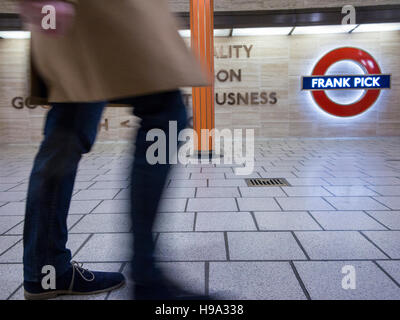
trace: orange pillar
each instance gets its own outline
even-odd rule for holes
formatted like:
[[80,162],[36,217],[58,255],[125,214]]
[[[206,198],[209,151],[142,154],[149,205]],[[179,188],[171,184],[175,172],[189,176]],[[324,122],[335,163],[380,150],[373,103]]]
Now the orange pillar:
[[[190,0],[190,7],[191,41],[191,46],[193,51],[198,57],[204,67],[213,75],[214,71],[214,7],[213,0]],[[193,127],[199,137],[194,149],[200,154],[212,154],[214,147],[214,142],[211,136],[205,137],[201,135],[201,129],[208,129],[210,131],[215,128],[214,93],[214,83],[209,87],[195,87],[192,89],[193,111]]]

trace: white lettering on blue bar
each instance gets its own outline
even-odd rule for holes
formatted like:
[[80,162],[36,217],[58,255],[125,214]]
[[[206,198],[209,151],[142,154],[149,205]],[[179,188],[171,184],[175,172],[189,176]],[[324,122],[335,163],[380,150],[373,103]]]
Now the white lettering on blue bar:
[[344,88],[361,88],[370,87],[377,88],[381,87],[380,82],[380,76],[373,76],[369,77],[365,77],[345,78],[330,78],[326,77],[318,78],[312,78],[312,89],[321,89]]
[[353,75],[349,76],[343,76],[339,75],[333,76],[311,76],[303,77],[303,90],[324,90],[347,89],[353,89],[357,90],[364,89],[390,89],[391,85],[391,75],[385,74],[378,75],[367,75],[357,76]]

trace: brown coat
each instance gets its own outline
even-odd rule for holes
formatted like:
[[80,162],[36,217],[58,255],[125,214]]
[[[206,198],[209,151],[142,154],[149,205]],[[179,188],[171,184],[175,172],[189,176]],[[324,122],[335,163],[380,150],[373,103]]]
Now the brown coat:
[[208,84],[205,74],[178,34],[174,19],[169,12],[167,3],[163,0],[69,0],[76,3],[76,13],[74,24],[65,36],[53,36],[34,31],[32,35],[32,70],[31,75],[32,91],[31,95],[35,98],[46,98],[48,102],[82,102],[108,100],[171,90],[188,86],[202,86]]

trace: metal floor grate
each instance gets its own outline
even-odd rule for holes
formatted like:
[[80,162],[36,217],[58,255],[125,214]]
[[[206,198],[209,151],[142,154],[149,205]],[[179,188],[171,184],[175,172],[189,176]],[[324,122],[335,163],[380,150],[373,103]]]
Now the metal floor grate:
[[252,178],[248,179],[245,179],[248,186],[249,187],[266,187],[271,186],[269,187],[287,186],[291,186],[288,181],[284,178],[256,178],[250,179]]

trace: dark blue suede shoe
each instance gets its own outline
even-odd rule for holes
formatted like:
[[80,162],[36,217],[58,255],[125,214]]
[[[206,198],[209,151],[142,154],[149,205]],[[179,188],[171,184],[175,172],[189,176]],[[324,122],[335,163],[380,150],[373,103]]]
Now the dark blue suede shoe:
[[125,283],[125,278],[121,273],[111,272],[102,272],[90,271],[82,267],[82,265],[72,260],[70,269],[60,277],[56,278],[56,290],[47,290],[43,289],[41,283],[31,282],[24,281],[24,295],[26,300],[40,300],[51,299],[61,295],[88,295],[102,293],[114,290],[122,287]]

